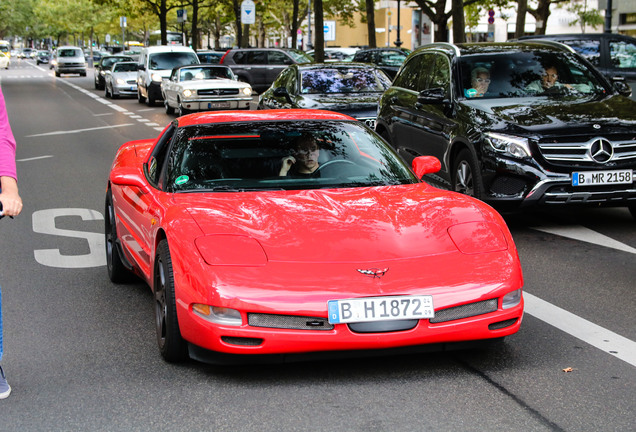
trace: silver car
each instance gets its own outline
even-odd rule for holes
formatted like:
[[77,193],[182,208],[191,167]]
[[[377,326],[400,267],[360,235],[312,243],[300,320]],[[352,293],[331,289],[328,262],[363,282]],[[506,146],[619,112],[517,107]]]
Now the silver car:
[[105,97],[116,98],[122,96],[137,96],[137,62],[131,61],[115,62],[110,69],[105,70],[104,81],[105,79]]
[[161,89],[166,111],[169,115],[177,109],[179,116],[195,111],[249,109],[249,105],[252,99],[252,87],[247,83],[239,81],[229,67],[218,65],[193,65],[174,68],[169,78],[162,81]]

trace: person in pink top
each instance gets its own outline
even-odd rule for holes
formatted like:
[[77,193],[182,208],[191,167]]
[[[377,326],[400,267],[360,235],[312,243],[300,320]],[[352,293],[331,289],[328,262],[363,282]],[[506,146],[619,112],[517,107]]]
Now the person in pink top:
[[[18,192],[16,165],[15,159],[16,151],[16,142],[9,123],[4,97],[0,87],[0,202],[2,205],[2,216],[16,216],[21,212],[23,205]],[[8,385],[4,371],[0,365],[0,399],[8,398],[12,388]],[[2,316],[1,309],[2,303],[0,290],[0,362],[2,359],[3,350],[2,341]]]

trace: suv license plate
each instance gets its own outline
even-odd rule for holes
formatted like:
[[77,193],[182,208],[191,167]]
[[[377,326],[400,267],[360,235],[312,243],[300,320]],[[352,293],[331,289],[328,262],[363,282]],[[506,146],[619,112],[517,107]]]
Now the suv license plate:
[[409,319],[425,319],[434,317],[433,296],[421,295],[419,296],[396,296],[333,300],[328,301],[328,321],[332,324],[358,322],[381,321]]
[[611,171],[600,171],[578,172],[572,172],[572,186],[588,186],[601,185],[624,184],[631,184],[633,181],[633,170],[613,170]]

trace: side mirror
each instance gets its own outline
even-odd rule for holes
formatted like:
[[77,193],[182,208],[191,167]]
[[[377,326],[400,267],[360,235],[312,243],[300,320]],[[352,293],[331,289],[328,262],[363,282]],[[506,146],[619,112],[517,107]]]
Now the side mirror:
[[413,159],[412,164],[412,168],[417,177],[421,179],[424,175],[439,172],[441,169],[441,163],[436,157],[432,156],[420,156]]
[[431,88],[423,90],[419,93],[417,98],[417,102],[423,104],[443,104],[445,96],[445,92],[443,88]]
[[142,71],[146,69],[145,68],[144,64],[138,64],[138,70]]
[[626,97],[631,97],[632,93],[632,90],[630,86],[625,81],[623,77],[618,76],[616,77],[612,77],[612,82],[613,86],[616,90],[620,94]]
[[109,177],[111,183],[121,186],[130,186],[139,188],[144,192],[149,192],[149,186],[143,173],[140,169],[131,167],[119,167],[112,170]]
[[274,89],[273,94],[276,97],[285,97],[286,100],[290,103],[292,102],[291,98],[286,88],[284,87],[278,87]]

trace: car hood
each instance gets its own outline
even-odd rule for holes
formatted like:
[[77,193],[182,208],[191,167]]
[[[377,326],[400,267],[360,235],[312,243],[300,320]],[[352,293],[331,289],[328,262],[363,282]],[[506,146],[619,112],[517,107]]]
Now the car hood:
[[606,132],[612,129],[628,127],[633,128],[636,124],[636,101],[618,95],[614,95],[600,99],[589,98],[571,99],[556,99],[545,97],[498,99],[470,100],[462,103],[470,108],[479,124],[487,126],[492,129],[508,129],[512,132],[523,133],[529,135],[536,133],[546,134],[551,132],[562,133],[564,129],[570,133],[574,129],[578,133],[598,133],[599,125]]
[[208,89],[212,88],[217,89],[234,88],[238,88],[249,87],[249,84],[240,82],[235,80],[225,79],[208,79],[204,80],[199,80],[187,81],[177,84],[184,89]]
[[137,72],[114,72],[116,73],[112,73],[114,79],[120,78],[126,80],[136,80],[137,76]]
[[362,93],[353,95],[350,94],[346,95],[342,94],[334,95],[304,95],[299,107],[310,109],[321,109],[333,111],[349,115],[355,118],[366,116],[376,117],[377,113],[378,102],[382,93]]
[[485,219],[477,201],[462,195],[441,191],[422,183],[416,185],[320,190],[200,194],[174,194],[175,204],[185,207],[206,236],[222,236],[225,242],[231,235],[236,241],[236,247],[240,247],[245,239],[254,240],[261,246],[269,262],[364,262],[403,259],[451,253],[459,251],[447,231],[450,226]]

